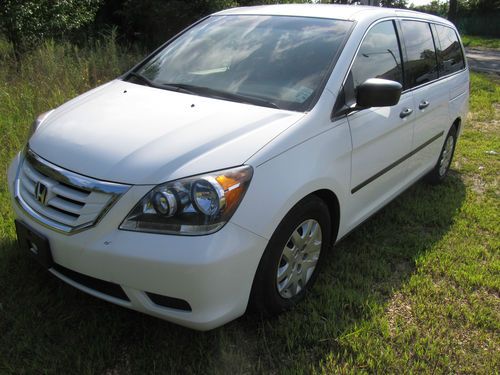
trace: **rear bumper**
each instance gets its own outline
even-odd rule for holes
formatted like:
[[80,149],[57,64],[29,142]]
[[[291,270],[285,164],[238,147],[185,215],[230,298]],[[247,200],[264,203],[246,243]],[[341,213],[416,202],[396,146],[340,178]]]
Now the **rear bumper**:
[[[125,216],[150,187],[134,186],[119,200],[96,227],[71,235],[55,232],[34,220],[12,199],[16,217],[35,230],[48,238],[54,262],[64,268],[120,287],[126,295],[125,299],[100,291],[72,274],[53,268],[49,271],[64,281],[83,291],[113,303],[195,329],[206,330],[219,326],[242,315],[246,309],[255,272],[262,254],[267,244],[266,240],[235,224],[230,223],[213,235],[192,237],[151,234],[117,230],[118,226]],[[191,310],[167,307],[154,303],[150,293],[187,302]],[[15,158],[9,170],[9,188],[12,189],[19,159]]]

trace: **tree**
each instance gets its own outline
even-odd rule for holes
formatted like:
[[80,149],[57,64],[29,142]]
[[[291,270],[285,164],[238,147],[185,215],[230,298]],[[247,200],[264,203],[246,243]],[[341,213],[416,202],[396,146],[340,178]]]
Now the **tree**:
[[448,12],[448,1],[433,0],[428,4],[420,6],[416,6],[412,3],[410,7],[410,9],[411,9],[432,14],[437,15],[442,17],[446,17]]
[[380,3],[383,7],[394,8],[403,8],[403,9],[407,8],[407,5],[408,1],[406,0],[381,0]]
[[451,22],[455,24],[456,24],[457,19],[458,7],[458,0],[451,0],[449,1],[448,20]]
[[137,41],[149,48],[156,47],[181,30],[202,17],[219,10],[238,5],[235,1],[229,0],[193,0],[189,1],[173,0],[144,0],[140,1],[132,0],[125,0],[121,6],[116,12],[120,17],[120,26],[129,40]]
[[12,45],[16,58],[19,59],[21,54],[41,40],[45,38],[62,36],[72,31],[80,28],[88,24],[93,21],[100,4],[102,0],[1,0],[0,7],[0,30]]
[[464,10],[468,13],[472,12],[478,14],[490,14],[491,12],[500,11],[500,0],[462,0],[459,5],[461,11]]

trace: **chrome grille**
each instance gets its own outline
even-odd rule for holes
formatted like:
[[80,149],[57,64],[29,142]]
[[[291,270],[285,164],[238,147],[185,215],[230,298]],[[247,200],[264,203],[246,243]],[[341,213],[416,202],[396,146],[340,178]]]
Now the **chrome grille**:
[[130,186],[96,180],[63,169],[43,159],[29,149],[25,154],[20,166],[16,183],[16,199],[22,208],[41,223],[56,230],[68,233],[76,232],[95,225],[111,206]]

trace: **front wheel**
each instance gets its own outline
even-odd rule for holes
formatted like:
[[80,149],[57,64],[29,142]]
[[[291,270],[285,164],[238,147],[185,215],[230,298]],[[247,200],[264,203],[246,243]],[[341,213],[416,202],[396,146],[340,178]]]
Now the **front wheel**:
[[452,126],[448,133],[443,146],[438,160],[434,168],[426,177],[427,181],[432,184],[437,184],[442,182],[445,178],[450,168],[455,149],[457,138],[457,126]]
[[252,288],[250,303],[252,309],[270,315],[275,315],[292,307],[300,301],[311,288],[316,280],[321,263],[331,240],[331,221],[328,208],[322,200],[315,196],[309,196],[292,208],[282,221],[272,236],[259,264]]

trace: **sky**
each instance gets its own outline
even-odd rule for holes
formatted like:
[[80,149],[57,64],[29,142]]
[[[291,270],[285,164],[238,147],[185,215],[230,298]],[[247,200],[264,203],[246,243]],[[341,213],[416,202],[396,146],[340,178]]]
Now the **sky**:
[[[426,5],[431,3],[432,0],[407,0],[407,4],[408,6],[412,4],[412,3],[416,6]],[[317,3],[322,2],[319,0],[312,0],[313,3]],[[327,1],[323,1],[326,3],[327,3]]]
[[410,5],[412,3],[417,6],[429,4],[432,1],[430,0],[408,0],[408,5]]
[[[431,3],[432,0],[407,0],[407,4],[408,6],[412,3],[416,6],[426,5]],[[314,2],[319,2],[319,0],[313,1]],[[325,2],[326,4],[326,1]]]

